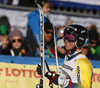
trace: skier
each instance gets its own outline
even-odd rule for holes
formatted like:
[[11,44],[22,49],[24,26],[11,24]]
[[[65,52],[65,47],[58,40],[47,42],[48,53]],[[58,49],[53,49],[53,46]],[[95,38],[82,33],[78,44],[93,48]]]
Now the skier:
[[[58,73],[54,73],[56,72],[50,70],[47,63],[46,64],[46,60],[44,65],[45,69],[45,77],[46,77],[50,80],[49,85],[50,86],[52,86],[52,82],[57,85],[59,85],[63,87],[64,88],[92,88],[92,66],[90,62],[87,57],[83,54],[81,52],[81,47],[85,44],[88,34],[88,32],[86,28],[80,25],[78,25],[72,24],[74,25],[70,25],[65,28],[64,35],[63,37],[64,41],[65,50],[67,51],[67,56],[66,54],[65,59],[61,68],[60,67]],[[41,68],[41,64],[38,64],[37,69],[37,73],[41,75],[42,71]]]

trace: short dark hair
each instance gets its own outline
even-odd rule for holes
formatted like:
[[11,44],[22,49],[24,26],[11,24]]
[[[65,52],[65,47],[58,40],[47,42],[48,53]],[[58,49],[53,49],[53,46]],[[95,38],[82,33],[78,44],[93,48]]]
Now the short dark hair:
[[97,40],[99,43],[99,34],[97,30],[89,30],[88,34],[89,32],[89,41],[93,40]]
[[44,25],[44,31],[49,30],[47,29],[53,30],[53,26],[50,22],[46,22]]

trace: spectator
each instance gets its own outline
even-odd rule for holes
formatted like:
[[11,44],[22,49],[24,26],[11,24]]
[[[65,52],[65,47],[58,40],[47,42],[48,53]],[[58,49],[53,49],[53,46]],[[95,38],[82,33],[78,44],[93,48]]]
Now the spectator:
[[97,26],[95,24],[91,24],[88,28],[88,30],[98,30]]
[[14,29],[14,30],[10,32],[8,37],[10,42],[9,49],[8,53],[6,54],[13,56],[31,56],[31,53],[30,53],[28,48],[24,45],[23,40],[23,35],[18,29]]
[[90,48],[86,43],[81,49],[82,53],[87,56],[88,59],[93,60],[100,60],[100,57],[97,53],[93,54],[91,52]]
[[72,25],[73,24],[73,20],[70,20],[68,23],[68,25]]
[[57,41],[57,49],[58,57],[63,58],[64,58],[67,52],[66,51],[64,48],[63,33],[64,35],[65,26],[63,26],[59,27],[59,29],[57,31],[58,38]]
[[[36,45],[37,43],[36,47],[39,53],[39,48],[40,34],[40,14],[38,10],[31,12],[28,16],[28,22],[29,32],[30,30],[31,29],[34,37],[36,41]],[[44,23],[47,22],[49,22],[49,19],[47,17],[49,16],[47,14],[49,13],[46,13],[50,11],[51,4],[46,0],[38,0],[37,4],[38,2],[42,7],[44,14],[45,18],[44,16]],[[31,37],[31,39],[32,39],[32,38]]]
[[100,43],[100,32],[99,34],[99,45]]
[[0,18],[0,26],[5,25],[7,29],[7,32],[10,32],[11,30],[11,26],[9,20],[9,19],[6,15],[2,15]]
[[0,54],[6,54],[7,52],[9,42],[7,33],[5,36],[0,35]]
[[97,30],[89,30],[89,44],[92,54],[95,54],[96,53],[100,55],[100,51],[99,38],[99,32],[98,34]]
[[82,53],[87,56],[88,56],[88,54],[90,50],[90,48],[88,47],[89,46],[85,44],[81,49]]
[[[44,39],[45,47],[44,45],[45,49],[45,57],[54,57],[55,52],[54,48],[53,35],[53,26],[50,22],[46,22],[44,25]],[[40,55],[40,52],[39,53]]]
[[7,52],[8,44],[9,44],[8,37],[8,33],[9,33],[6,27],[6,25],[1,25],[0,28],[0,54],[5,54]]
[[44,24],[44,37],[45,45],[45,49],[46,49],[50,48],[53,42],[53,25],[51,23],[47,22]]
[[0,18],[0,54],[6,54],[6,53],[8,49],[9,40],[8,39],[8,35],[11,30],[11,26],[8,18],[6,15],[2,15]]

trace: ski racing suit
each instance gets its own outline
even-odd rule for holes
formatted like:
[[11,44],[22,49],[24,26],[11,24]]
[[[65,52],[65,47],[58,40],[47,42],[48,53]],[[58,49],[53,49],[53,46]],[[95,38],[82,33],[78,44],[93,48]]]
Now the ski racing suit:
[[92,88],[92,66],[90,62],[85,55],[80,52],[82,51],[78,51],[71,55],[67,55],[66,54],[65,59],[61,68],[61,70],[60,68],[57,74],[56,72],[56,75],[59,74],[59,76],[57,80],[55,76],[55,79],[53,80],[53,84],[54,82],[56,85],[55,81],[58,80],[57,83],[59,85],[60,85],[64,88]]

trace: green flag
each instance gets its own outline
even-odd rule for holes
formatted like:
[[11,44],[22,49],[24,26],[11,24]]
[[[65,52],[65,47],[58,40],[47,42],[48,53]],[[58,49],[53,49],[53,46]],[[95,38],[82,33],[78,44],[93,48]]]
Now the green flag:
[[4,36],[5,37],[7,30],[6,26],[5,25],[1,25],[0,28],[0,34]]

